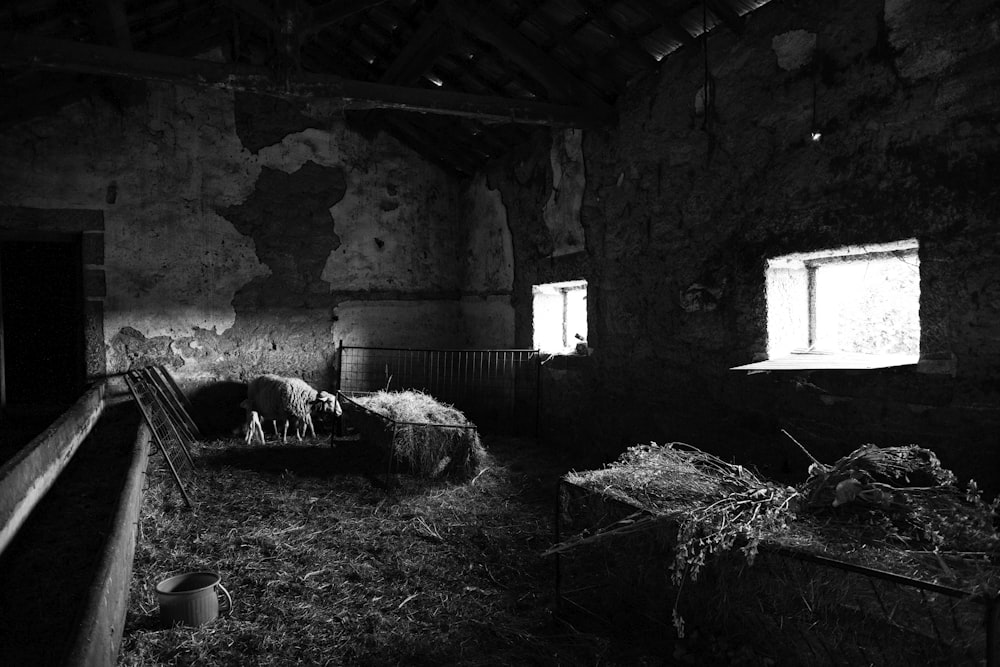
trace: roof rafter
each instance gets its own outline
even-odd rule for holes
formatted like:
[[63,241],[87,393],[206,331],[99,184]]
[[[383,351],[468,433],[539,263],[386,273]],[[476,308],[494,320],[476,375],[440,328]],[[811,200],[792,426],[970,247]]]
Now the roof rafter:
[[311,25],[306,27],[305,34],[316,33],[336,24],[353,15],[385,3],[388,0],[335,0],[312,9],[313,19]]
[[474,9],[452,0],[442,0],[453,22],[494,45],[510,60],[543,83],[553,97],[562,100],[578,100],[602,112],[607,112],[608,106],[580,80],[566,70],[543,51],[506,22],[503,18],[496,15],[483,2],[477,2]]
[[629,36],[622,35],[625,31],[609,18],[603,3],[597,3],[590,0],[577,0],[585,12],[582,25],[589,22],[606,34],[619,48],[623,54],[638,60],[641,67],[652,67],[656,65],[656,60],[650,53],[641,47]]
[[692,35],[677,22],[676,17],[672,16],[666,9],[655,0],[638,0],[638,4],[655,20],[659,22],[669,35],[680,42],[684,46],[691,45],[696,43],[696,38]]
[[385,72],[380,78],[381,83],[409,84],[419,79],[437,59],[451,48],[453,41],[453,28],[446,21],[440,5],[424,19]]
[[745,19],[736,12],[732,7],[721,0],[703,0],[707,5],[709,10],[722,21],[724,25],[738,35],[743,35],[745,28]]
[[385,108],[478,118],[495,122],[584,127],[602,125],[608,116],[594,110],[527,100],[479,96],[450,91],[409,88],[344,79],[329,75],[301,74],[279,79],[268,68],[124,51],[108,47],[0,32],[0,66],[58,71],[71,71],[140,80],[150,80],[255,93],[289,99],[335,98],[358,108]]
[[531,13],[525,11],[525,19],[540,26],[549,36],[549,41],[562,48],[577,60],[583,63],[599,77],[605,80],[606,85],[618,93],[623,86],[625,79],[611,68],[604,59],[595,58],[584,51],[577,43],[573,32],[558,24],[541,11],[536,9]]

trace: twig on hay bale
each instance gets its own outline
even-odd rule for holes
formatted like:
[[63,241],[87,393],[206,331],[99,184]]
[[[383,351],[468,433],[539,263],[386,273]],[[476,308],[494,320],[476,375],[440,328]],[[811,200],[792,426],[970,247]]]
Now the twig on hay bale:
[[[618,460],[598,470],[565,474],[566,482],[635,507],[640,511],[610,525],[575,535],[550,548],[546,554],[558,554],[583,545],[645,531],[666,530],[673,553],[670,569],[678,594],[685,581],[695,581],[708,560],[728,552],[739,552],[751,565],[760,547],[794,549],[935,582],[944,578],[949,585],[963,585],[966,591],[984,590],[998,579],[981,555],[1000,552],[1000,539],[994,527],[998,503],[983,503],[973,481],[964,492],[951,471],[944,469],[932,451],[915,446],[881,448],[867,444],[831,465],[821,463],[793,439],[810,458],[809,479],[796,487],[775,484],[744,468],[682,443],[639,445],[628,449]],[[965,569],[955,565],[957,552],[981,554],[964,561]],[[928,571],[927,558],[920,555],[919,547],[928,547],[934,571]],[[682,637],[684,621],[675,613],[675,626]],[[943,551],[952,554],[947,563],[941,555]]]
[[[678,599],[685,580],[696,581],[705,565],[713,555],[738,548],[751,563],[762,540],[781,532],[792,515],[791,506],[799,495],[794,489],[768,482],[743,466],[732,464],[684,443],[675,442],[664,445],[653,443],[631,447],[616,461],[599,470],[569,473],[563,478],[568,482],[628,503],[642,510],[590,535],[578,536],[552,547],[547,553],[560,553],[583,544],[657,528],[675,531],[676,536],[670,568],[672,581],[678,588]],[[683,620],[678,613],[675,600],[674,624],[679,636],[684,637]]]

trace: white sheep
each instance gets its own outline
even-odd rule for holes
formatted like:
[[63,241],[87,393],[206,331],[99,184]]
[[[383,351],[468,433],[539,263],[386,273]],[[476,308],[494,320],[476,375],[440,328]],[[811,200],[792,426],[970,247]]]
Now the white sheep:
[[248,414],[247,441],[251,442],[256,431],[263,437],[262,425],[258,431],[251,430],[253,419],[252,413],[257,413],[257,427],[261,420],[273,420],[276,437],[278,434],[277,421],[283,422],[282,443],[286,442],[289,422],[295,422],[295,434],[299,440],[310,431],[315,438],[315,433],[311,413],[315,411],[320,412],[336,412],[337,408],[335,396],[324,391],[318,391],[299,378],[289,378],[268,374],[259,377],[250,382],[245,408]]

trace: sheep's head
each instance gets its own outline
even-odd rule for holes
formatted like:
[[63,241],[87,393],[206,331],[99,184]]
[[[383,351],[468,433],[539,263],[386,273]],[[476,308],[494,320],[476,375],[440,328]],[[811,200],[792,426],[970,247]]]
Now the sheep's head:
[[324,412],[339,413],[336,397],[334,395],[324,391],[319,391],[316,398],[312,404],[312,412]]

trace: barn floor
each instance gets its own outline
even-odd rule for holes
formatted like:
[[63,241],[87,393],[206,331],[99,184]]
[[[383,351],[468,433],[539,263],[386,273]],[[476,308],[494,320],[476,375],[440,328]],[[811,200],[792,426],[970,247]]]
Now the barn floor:
[[[484,436],[491,457],[481,475],[466,484],[422,484],[402,475],[389,478],[373,464],[364,442],[341,443],[333,450],[323,436],[308,442],[248,447],[236,439],[202,443],[195,454],[201,468],[194,513],[184,508],[172,476],[153,469],[140,521],[141,533],[133,571],[132,595],[119,665],[179,664],[456,665],[636,665],[693,664],[673,659],[691,652],[659,637],[614,637],[599,629],[563,622],[553,617],[554,563],[540,555],[552,542],[556,482],[568,465],[532,440]],[[172,574],[194,570],[217,571],[235,600],[234,611],[201,628],[160,629],[154,584]]]
[[[642,636],[554,617],[554,562],[539,555],[552,544],[556,482],[572,465],[535,440],[484,435],[489,458],[482,473],[466,484],[424,484],[404,475],[386,476],[363,442],[344,442],[331,449],[327,435],[312,440],[247,447],[239,438],[198,443],[194,454],[200,468],[193,512],[187,509],[154,444],[133,569],[128,615],[119,660],[121,666],[160,664],[515,665],[761,664],[733,660],[731,648],[714,641],[710,649],[658,636]],[[3,664],[60,665],[66,657],[121,490],[140,417],[131,401],[110,405],[65,471],[0,561],[0,654]],[[202,628],[160,629],[154,584],[171,574],[192,570],[218,571],[236,601],[233,612]]]

